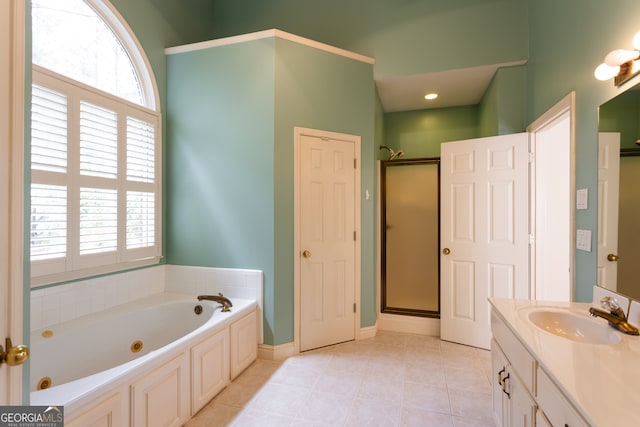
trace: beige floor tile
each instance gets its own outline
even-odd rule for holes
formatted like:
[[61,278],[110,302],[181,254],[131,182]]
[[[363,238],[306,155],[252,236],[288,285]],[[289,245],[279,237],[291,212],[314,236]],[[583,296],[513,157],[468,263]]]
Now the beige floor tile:
[[345,423],[345,427],[392,427],[400,425],[402,411],[402,407],[400,403],[381,402],[357,398],[354,403]]
[[464,418],[475,419],[485,421],[493,421],[492,408],[492,398],[491,394],[476,393],[468,391],[460,391],[450,390],[449,392],[451,403],[452,416],[453,415]]
[[406,427],[454,427],[451,415],[447,414],[437,413],[417,408],[403,408],[402,415],[401,426]]
[[444,414],[451,414],[451,409],[447,387],[439,387],[425,384],[405,382],[404,387],[404,396],[403,405],[406,407],[411,407]]
[[448,427],[493,427],[490,381],[491,373],[491,355],[489,351],[442,341],[436,338],[417,335],[381,332],[375,338],[333,346],[303,353],[280,362],[259,359],[228,386],[192,419],[185,427],[247,426],[310,427],[320,426],[375,427],[411,426]]
[[238,417],[243,408],[214,403],[211,403],[198,412],[194,418],[188,422],[189,427],[221,427],[231,425]]

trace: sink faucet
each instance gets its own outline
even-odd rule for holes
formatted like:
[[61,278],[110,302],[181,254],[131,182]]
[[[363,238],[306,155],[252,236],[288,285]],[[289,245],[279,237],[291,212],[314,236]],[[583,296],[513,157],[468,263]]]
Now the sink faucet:
[[638,335],[640,334],[638,329],[627,322],[627,318],[624,312],[616,300],[608,296],[606,296],[601,299],[601,307],[608,310],[608,312],[592,307],[588,310],[592,317],[600,317],[606,319],[609,323],[612,326],[624,333],[631,335]]
[[216,302],[221,304],[223,308],[222,308],[221,312],[229,312],[232,305],[231,301],[228,298],[224,297],[222,293],[218,293],[218,295],[200,295],[197,297],[198,301],[207,300]]

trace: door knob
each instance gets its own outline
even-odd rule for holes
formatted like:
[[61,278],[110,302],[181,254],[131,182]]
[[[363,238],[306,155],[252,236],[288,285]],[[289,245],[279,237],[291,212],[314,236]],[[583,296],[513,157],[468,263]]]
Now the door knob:
[[448,255],[452,252],[451,251],[449,248],[444,248],[442,251],[443,254]]
[[5,347],[6,345],[6,350],[0,345],[0,364],[5,363],[10,366],[20,365],[28,359],[29,355],[29,348],[23,345],[13,346],[10,338],[6,338]]
[[309,250],[305,250],[302,255],[303,255],[304,258],[310,258],[311,256],[311,252]]
[[617,255],[613,254],[608,254],[607,259],[609,260],[607,261],[615,262],[619,260],[619,257]]

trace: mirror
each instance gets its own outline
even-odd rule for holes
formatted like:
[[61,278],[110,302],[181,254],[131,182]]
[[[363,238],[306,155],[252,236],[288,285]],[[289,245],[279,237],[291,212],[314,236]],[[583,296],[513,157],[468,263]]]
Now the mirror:
[[599,107],[598,208],[598,284],[604,287],[640,300],[640,242],[638,238],[640,234],[640,83]]

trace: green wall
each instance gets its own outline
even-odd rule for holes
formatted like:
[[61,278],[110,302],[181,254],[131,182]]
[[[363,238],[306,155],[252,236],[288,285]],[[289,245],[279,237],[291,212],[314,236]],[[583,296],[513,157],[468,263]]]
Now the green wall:
[[478,106],[467,106],[465,107],[456,107],[428,110],[420,110],[405,112],[386,113],[384,117],[385,121],[384,133],[385,144],[396,150],[403,150],[406,158],[429,157],[440,157],[440,144],[444,142],[475,138],[479,136],[478,115]]
[[[151,63],[159,88],[163,113],[172,108],[173,102],[167,100],[167,62],[163,48],[202,40],[272,28],[276,28],[377,58],[372,73],[375,78],[393,77],[494,63],[527,60],[526,66],[500,70],[476,112],[474,125],[469,106],[451,115],[446,112],[429,113],[440,117],[443,127],[421,128],[416,114],[384,115],[375,94],[369,110],[372,119],[368,135],[363,131],[363,163],[363,188],[370,187],[370,193],[375,194],[374,160],[381,155],[377,147],[383,142],[401,146],[410,156],[431,155],[437,151],[434,145],[424,149],[424,140],[434,143],[434,134],[444,134],[444,138],[457,139],[446,125],[455,120],[463,123],[466,133],[473,126],[477,135],[501,134],[522,129],[521,116],[528,125],[571,91],[576,91],[576,188],[588,188],[591,194],[589,209],[576,211],[576,227],[591,229],[597,237],[597,107],[640,81],[640,76],[617,89],[611,82],[597,82],[592,71],[612,48],[631,47],[631,38],[639,29],[640,3],[636,0],[617,0],[615,6],[601,0],[433,0],[400,2],[357,0],[349,1],[252,0],[222,1],[188,0],[183,6],[189,10],[177,12],[172,0],[111,0],[138,37]],[[285,250],[293,238],[286,224],[291,214],[287,212],[290,194],[286,168],[282,169],[288,155],[277,122],[272,131],[272,163],[258,162],[263,172],[272,171],[271,182],[261,186],[271,188],[271,234],[260,229],[260,247],[273,255],[251,255],[252,267],[265,269],[274,288],[276,280],[287,282],[292,274]],[[207,248],[213,245],[197,235],[192,249],[188,240],[182,237],[180,222],[190,216],[205,217],[202,213],[189,213],[206,203],[202,200],[192,207],[176,189],[189,188],[188,178],[175,176],[176,167],[187,167],[188,152],[169,130],[165,137],[167,170],[165,202],[170,204],[166,214],[166,255],[170,262],[192,262],[188,255],[201,245]],[[364,295],[375,275],[375,236],[373,200],[363,201],[363,232],[371,231],[363,245],[363,304],[375,305],[375,292]],[[591,299],[591,288],[596,282],[596,252],[576,251],[577,300]],[[231,248],[215,250],[216,257],[206,251],[196,253],[195,263],[211,264],[240,258]],[[284,291],[283,304],[288,307],[276,315],[275,295],[269,296],[272,311],[267,320],[271,328],[287,323],[291,317],[288,294]],[[256,165],[246,156],[254,150],[264,154],[263,147],[235,146],[229,149],[245,163],[232,162],[240,171]],[[271,69],[262,70],[279,81],[275,70],[284,71],[283,64],[276,53]],[[258,202],[239,201],[227,190],[222,193],[237,206],[256,206]],[[275,117],[281,111],[275,100],[287,97],[274,89],[271,114]],[[363,312],[362,325],[372,325],[374,317]],[[235,185],[248,187],[252,184],[250,176]],[[288,332],[272,339],[277,343],[287,340]],[[224,240],[224,232],[216,226],[214,236]],[[246,114],[245,123],[262,119]],[[220,154],[201,141],[210,155]],[[172,117],[164,119],[170,130]],[[235,218],[223,218],[226,223],[234,223]],[[316,127],[324,127],[323,119],[319,119]],[[527,90],[521,95],[522,79]],[[408,129],[401,129],[401,122],[407,123]],[[214,190],[206,187],[203,191],[208,194]]]
[[167,163],[167,263],[215,267],[258,269],[265,272],[265,342],[273,342],[274,336],[274,204],[274,82],[275,71],[273,38],[168,56]]
[[278,38],[276,42],[276,78],[275,82],[276,104],[275,153],[276,207],[276,312],[280,321],[281,331],[291,331],[286,334],[279,334],[279,343],[293,341],[293,270],[294,266],[293,203],[293,129],[297,126],[361,136],[361,261],[361,327],[372,326],[376,319],[375,294],[375,197],[365,198],[365,191],[374,196],[374,100],[373,65],[332,54]]
[[[632,48],[632,38],[640,29],[640,2],[633,0],[617,0],[614,4],[600,0],[529,0],[530,55],[527,70],[527,116],[529,124],[571,91],[576,91],[575,129],[576,133],[575,160],[576,168],[575,183],[576,189],[589,188],[589,209],[576,211],[575,228],[594,230],[592,246],[597,247],[597,158],[598,106],[640,81],[638,77],[618,88],[614,87],[613,81],[601,82],[596,80],[592,74],[608,52],[616,48]],[[592,285],[597,284],[596,271],[596,251],[588,252],[576,250],[576,300],[591,301]]]
[[[294,127],[299,126],[362,136],[362,187],[373,194],[373,153],[374,89],[371,65],[276,38],[258,40],[168,56],[168,69],[167,230],[167,261],[172,264],[258,269],[264,271],[264,291],[265,343],[276,345],[293,341],[294,297]],[[374,200],[362,198],[362,326],[372,326],[376,319],[373,235]]]
[[488,64],[523,60],[527,58],[527,0],[432,0],[424,1],[354,0],[325,0],[321,1],[303,0],[213,0],[214,16],[212,23],[212,37],[217,38],[275,28],[376,58],[375,73],[377,79]]

